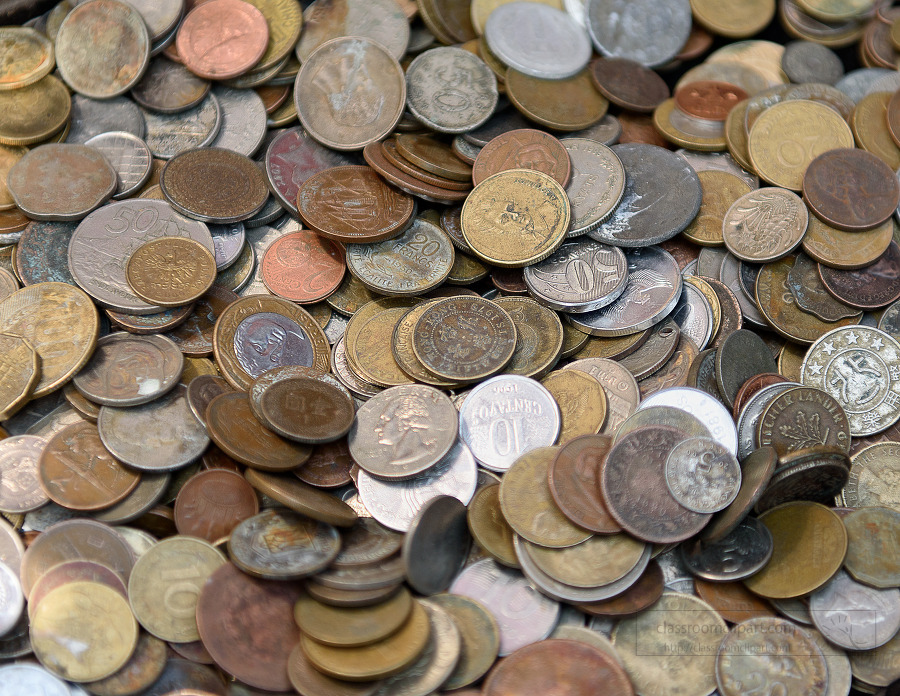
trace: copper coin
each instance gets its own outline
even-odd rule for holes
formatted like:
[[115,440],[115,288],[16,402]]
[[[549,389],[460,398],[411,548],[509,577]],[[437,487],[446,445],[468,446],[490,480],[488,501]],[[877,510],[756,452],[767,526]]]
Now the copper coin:
[[228,536],[239,523],[259,512],[259,502],[254,490],[240,474],[222,469],[212,469],[197,473],[182,486],[175,501],[175,524],[180,534],[201,538],[214,543]]
[[472,170],[472,182],[476,185],[498,172],[514,169],[526,169],[539,171],[549,175],[563,187],[567,185],[571,176],[571,163],[568,153],[559,140],[546,132],[530,129],[520,129],[505,133],[491,140],[479,153]]
[[182,689],[195,689],[194,694],[200,694],[204,696],[225,696],[226,692],[221,676],[210,667],[187,660],[170,657],[166,662],[164,669],[160,677],[146,690],[141,692],[141,696],[171,696],[178,693]]
[[195,417],[205,425],[205,419],[206,409],[211,401],[220,394],[233,392],[234,390],[223,378],[212,375],[201,375],[191,380],[187,388],[187,396],[188,404]]
[[305,484],[291,476],[269,473],[248,469],[244,475],[246,479],[254,488],[275,501],[307,517],[332,525],[343,527],[352,527],[358,519],[357,514],[350,506],[338,498]]
[[608,600],[586,604],[578,604],[578,608],[588,614],[598,616],[628,616],[648,608],[654,604],[660,597],[664,589],[664,575],[657,561],[651,561],[639,579],[630,587],[622,593]]
[[215,283],[195,304],[193,313],[179,326],[173,331],[166,334],[167,338],[171,339],[186,357],[202,358],[211,355],[213,351],[213,338],[214,326],[218,315],[224,311],[226,307],[240,298],[236,293]]
[[284,471],[293,469],[305,463],[311,453],[310,448],[284,439],[269,430],[259,422],[253,413],[247,393],[233,392],[219,395],[210,402],[206,412],[206,424],[212,441],[229,456],[245,465],[267,471]]
[[238,473],[242,473],[243,469],[239,464],[225,454],[215,445],[211,444],[201,459],[201,465],[204,470],[221,469]]
[[621,531],[620,525],[611,517],[600,494],[599,481],[600,466],[613,444],[612,437],[605,435],[584,435],[569,442],[559,450],[548,471],[548,482],[552,497],[564,515],[577,525],[598,533],[615,533]]
[[819,275],[827,291],[838,300],[854,308],[865,310],[872,310],[884,307],[900,298],[900,248],[896,241],[892,241],[885,252],[873,265],[857,270],[842,270],[826,267],[819,263]]
[[[620,696],[632,696],[634,692],[629,678],[616,658],[593,646],[572,640],[548,639],[518,649],[497,665],[487,677],[482,690],[484,696],[537,696],[555,692],[573,696],[595,696],[599,684],[603,684],[603,692]],[[565,684],[564,690],[560,692],[560,684]]]
[[412,176],[395,165],[385,154],[385,150],[381,143],[373,143],[366,146],[363,151],[364,158],[369,165],[373,169],[385,179],[405,193],[419,197],[429,201],[441,203],[452,203],[464,200],[468,194],[468,190],[460,191],[433,185],[422,179]]
[[288,676],[287,665],[289,655],[299,641],[300,634],[293,618],[294,604],[301,598],[302,590],[298,584],[256,579],[242,572],[229,562],[215,571],[204,584],[197,601],[197,623],[202,641],[219,667],[250,686],[271,691],[288,691],[292,688]]
[[734,399],[733,415],[736,422],[744,407],[758,391],[768,386],[789,381],[787,378],[777,373],[761,373],[753,376],[747,379],[741,386]]
[[318,444],[336,440],[347,434],[353,424],[355,415],[355,405],[349,392],[341,387],[313,378],[294,377],[280,380],[265,388],[259,400],[258,411],[265,425],[283,437],[306,444]]
[[600,93],[614,104],[630,111],[641,113],[652,113],[657,106],[669,98],[670,92],[666,82],[654,71],[634,61],[622,58],[601,58],[593,62],[589,68],[595,85]]
[[97,427],[93,423],[81,422],[67,426],[52,437],[42,453],[38,463],[38,472],[43,489],[54,502],[72,510],[90,511],[107,508],[123,500],[139,485],[140,474],[125,467],[109,453],[101,441]]
[[471,167],[462,162],[452,151],[449,147],[430,137],[414,135],[401,135],[396,138],[397,147],[401,155],[412,163],[438,176],[467,183],[471,181]]
[[713,607],[725,620],[734,623],[739,623],[749,619],[761,616],[777,616],[776,612],[766,601],[750,592],[742,582],[711,582],[694,577],[694,586],[698,596]]
[[300,189],[297,198],[297,206],[301,217],[305,223],[324,236],[346,242],[363,243],[382,241],[399,235],[408,225],[415,211],[415,203],[411,197],[387,185],[371,168],[363,166],[343,166],[330,168],[308,177]]
[[29,617],[31,617],[42,599],[51,591],[65,584],[72,582],[86,581],[97,582],[113,589],[123,597],[127,599],[127,588],[121,576],[106,566],[95,561],[81,560],[71,560],[59,564],[49,569],[38,578],[27,598]]
[[179,643],[167,642],[173,652],[182,657],[193,662],[200,664],[213,665],[214,661],[200,640],[183,643]]
[[816,157],[809,165],[803,179],[803,193],[805,201],[814,214],[830,226],[847,231],[864,231],[876,227],[891,217],[900,202],[900,183],[894,173],[882,159],[867,151],[852,148],[831,150]]
[[343,278],[345,268],[343,248],[337,243],[312,231],[300,230],[278,238],[267,248],[261,262],[261,271],[264,284],[273,294],[298,303],[312,303],[322,300],[338,288]]
[[[231,150],[216,148],[201,148],[181,153],[167,162],[160,177],[160,187],[167,201],[179,212],[188,217],[206,222],[223,223],[237,222],[251,217],[262,209],[269,195],[266,179],[259,166],[247,157]],[[241,0],[211,0],[210,4],[221,2],[238,2],[245,5]]]
[[627,532],[640,539],[655,543],[671,543],[684,540],[700,531],[709,521],[710,515],[691,511],[681,506],[667,489],[664,463],[674,446],[684,439],[684,432],[668,426],[645,426],[628,433],[614,445],[601,467],[601,492],[610,514]]
[[195,74],[206,79],[219,80],[234,78],[250,70],[264,55],[269,41],[269,27],[263,14],[251,4],[240,0],[210,0],[192,10],[182,22],[178,30],[175,43],[181,61]]
[[677,90],[674,95],[676,107],[686,114],[705,120],[724,122],[732,108],[739,102],[749,97],[746,91],[737,86],[728,83],[709,80],[701,80],[686,84]]
[[387,161],[402,172],[429,186],[458,191],[468,191],[472,189],[471,174],[465,182],[457,181],[436,175],[420,167],[415,163],[402,155],[397,145],[396,139],[390,138],[380,143],[382,152]]
[[337,488],[352,483],[350,472],[354,464],[350,454],[346,438],[342,438],[334,442],[318,445],[314,450],[309,460],[302,466],[294,470],[294,474],[304,483],[321,488]]

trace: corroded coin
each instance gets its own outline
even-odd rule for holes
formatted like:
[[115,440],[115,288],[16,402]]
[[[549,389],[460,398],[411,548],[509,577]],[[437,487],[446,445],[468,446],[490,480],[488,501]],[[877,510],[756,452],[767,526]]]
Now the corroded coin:
[[210,83],[196,76],[185,67],[162,56],[157,56],[149,65],[140,82],[132,88],[131,96],[138,104],[153,111],[165,113],[176,113],[196,106],[205,98],[210,88]]
[[757,442],[759,446],[772,446],[781,457],[805,448],[827,446],[836,447],[849,453],[850,443],[850,425],[847,414],[834,396],[819,388],[797,386],[789,388],[775,396],[765,407],[757,427]]
[[52,70],[55,58],[53,46],[43,34],[31,28],[8,26],[0,34],[4,55],[9,56],[8,63],[0,74],[0,91],[13,90],[22,88],[39,80]]
[[881,588],[897,587],[898,565],[896,550],[890,541],[895,533],[900,515],[896,510],[884,507],[865,507],[849,514],[843,519],[848,533],[848,552],[844,564],[847,571],[857,580],[871,586]]
[[725,215],[723,222],[723,235],[726,247],[738,258],[753,263],[769,263],[785,256],[799,246],[807,227],[809,214],[802,200],[790,190],[771,187],[749,192],[734,202]]
[[139,113],[142,122],[146,124],[146,142],[154,157],[166,160],[193,148],[206,146],[213,142],[222,127],[222,110],[215,95],[209,92],[199,104],[187,110],[171,114],[158,113],[143,109]]
[[421,507],[412,521],[403,540],[401,555],[408,584],[417,592],[426,596],[446,590],[464,565],[469,552],[471,541],[466,519],[466,506],[454,496],[439,495],[433,498]]
[[232,0],[215,0],[214,4],[204,8],[200,5],[196,6],[185,18],[177,32],[176,45],[179,57],[190,70],[200,77],[219,80],[237,77],[252,68],[262,57],[268,45],[269,29],[264,15],[251,4]]
[[144,243],[129,256],[125,269],[126,279],[133,292],[144,301],[162,307],[180,307],[194,302],[207,292],[216,278],[216,259],[202,243],[181,237],[163,237]]
[[508,94],[518,110],[533,121],[545,127],[561,131],[578,131],[588,128],[599,121],[606,113],[609,103],[595,88],[588,70],[584,70],[571,77],[559,80],[548,80],[530,76],[516,70],[507,70],[505,86]]
[[0,106],[3,114],[0,118],[0,143],[10,146],[29,145],[39,143],[64,129],[73,110],[73,101],[63,83],[53,75],[49,75],[31,85],[7,91],[0,90]]
[[788,274],[787,282],[795,300],[801,309],[814,315],[824,321],[837,321],[857,314],[857,310],[833,297],[828,291],[821,279],[818,266],[810,257],[805,254],[801,253],[796,256],[793,266]]
[[7,419],[24,406],[29,399],[40,377],[40,359],[37,352],[26,339],[10,334],[0,334],[0,352],[3,356],[4,371],[0,380],[0,418]]

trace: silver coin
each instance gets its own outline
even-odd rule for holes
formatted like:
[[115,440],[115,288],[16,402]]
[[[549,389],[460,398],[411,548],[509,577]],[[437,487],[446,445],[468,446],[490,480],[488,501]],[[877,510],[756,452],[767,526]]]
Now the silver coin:
[[587,618],[585,614],[571,605],[561,605],[560,613],[556,627],[550,637],[555,637],[560,629],[569,628],[578,628],[585,627]]
[[369,399],[383,391],[382,388],[360,381],[350,370],[347,364],[344,342],[344,335],[333,346],[330,363],[331,370],[341,384],[353,393],[355,397],[363,399]]
[[0,519],[0,561],[8,566],[18,578],[21,563],[21,559],[25,549],[24,544],[17,530],[5,520]]
[[71,696],[71,692],[67,684],[40,666],[31,664],[7,664],[0,667],[0,696]]
[[642,247],[668,240],[686,228],[697,215],[702,201],[702,186],[694,169],[679,155],[658,146],[640,143],[617,144],[611,148],[623,164],[626,174],[624,195],[610,218],[588,233],[593,239],[617,246],[630,247]]
[[261,210],[253,216],[243,221],[245,228],[249,229],[272,223],[277,225],[280,218],[287,217],[285,210],[275,196],[270,195],[267,199]]
[[610,216],[619,204],[624,194],[626,177],[624,168],[621,162],[612,150],[601,142],[584,138],[569,137],[561,140],[570,158],[572,169],[570,181],[565,190],[572,206],[570,227],[567,233],[568,237],[576,237],[584,234],[595,228]]
[[741,167],[728,152],[704,152],[680,149],[675,152],[686,160],[696,172],[705,171],[719,171],[731,174],[741,179],[753,189],[759,188],[759,178]]
[[97,424],[102,442],[111,454],[126,464],[142,471],[156,472],[180,469],[201,455],[210,442],[204,427],[191,413],[186,396],[186,387],[180,384],[168,394],[150,403],[135,407],[125,408],[102,406]]
[[455,154],[468,163],[473,165],[481,148],[469,142],[462,136],[456,136],[453,141],[452,147]]
[[173,114],[155,113],[146,109],[142,110],[147,129],[146,142],[154,157],[167,160],[184,151],[210,145],[218,134],[221,127],[222,113],[218,101],[214,95],[209,93],[200,104],[188,110]]
[[711,438],[693,437],[682,441],[673,448],[666,460],[665,467],[666,483],[669,491],[679,504],[694,512],[711,513],[724,509],[733,502],[739,491],[741,482],[741,468],[733,453]]
[[610,304],[620,297],[626,288],[628,272],[625,254],[619,249],[591,240],[580,240],[565,243],[550,257],[524,269],[524,280],[532,297],[545,306],[558,311],[576,313],[594,311]]
[[46,416],[29,428],[26,432],[27,435],[32,435],[48,440],[69,425],[84,422],[84,417],[67,403],[64,403],[52,411]]
[[480,602],[495,618],[500,630],[500,656],[505,656],[524,646],[544,639],[551,633],[556,624],[560,609],[560,604],[544,596],[531,587],[521,573],[502,566],[489,558],[477,562],[464,569],[452,584],[449,593],[465,596]]
[[900,75],[893,71],[892,73],[881,78],[873,82],[867,89],[866,95],[878,92],[896,92],[900,87]]
[[679,545],[684,564],[694,575],[707,580],[719,582],[737,581],[759,572],[768,562],[772,555],[774,546],[771,534],[766,526],[755,518],[747,516],[738,526],[722,539],[712,543],[697,542]]
[[150,240],[166,236],[185,237],[199,242],[214,254],[214,244],[205,223],[189,219],[179,214],[165,201],[145,199],[132,199],[106,205],[87,216],[77,227],[70,240],[68,254],[70,271],[76,283],[101,305],[126,313],[142,315],[160,312],[162,308],[146,303],[133,294],[126,279],[125,268],[128,258],[140,246]]
[[445,591],[462,568],[468,554],[471,538],[466,519],[466,505],[454,497],[439,495],[423,505],[411,523],[403,539],[401,554],[404,563],[407,583],[418,593],[426,596]]
[[843,570],[839,570],[825,585],[810,595],[809,608],[813,623],[826,639],[838,646],[850,650],[871,650],[887,643],[900,629],[900,588],[877,589],[856,582]]
[[0,511],[17,514],[33,511],[47,504],[49,499],[39,483],[38,470],[38,460],[47,444],[47,440],[41,437],[29,435],[16,435],[0,441],[0,498]]
[[605,56],[630,59],[649,67],[655,67],[671,61],[686,43],[691,30],[691,9],[688,0],[677,0],[661,3],[656,0],[587,0],[585,9],[590,36],[598,52]]
[[111,165],[117,176],[117,188],[112,197],[115,200],[126,198],[137,192],[149,179],[152,169],[152,159],[149,149],[144,141],[129,133],[122,131],[113,131],[94,136],[84,143],[100,151]]
[[150,58],[156,56],[173,43],[177,34],[178,24],[172,29],[172,30],[157,41],[151,44],[150,51]]
[[619,336],[633,334],[653,326],[667,316],[677,304],[682,294],[682,277],[676,261],[668,252],[656,246],[628,249],[625,253],[628,270],[627,281],[624,291],[615,302],[599,310],[582,314],[566,314],[566,320],[583,332],[600,336]]
[[362,517],[351,529],[342,531],[340,552],[332,564],[332,568],[351,568],[382,561],[388,559],[400,550],[403,539],[402,535],[388,529],[370,517]]
[[640,403],[638,410],[654,406],[669,406],[683,410],[696,417],[707,426],[711,433],[713,438],[735,456],[737,452],[737,433],[731,415],[722,403],[702,390],[687,387],[676,387],[666,389],[649,396]]
[[295,49],[296,56],[301,63],[305,62],[313,51],[327,41],[344,36],[357,36],[369,38],[385,47],[391,55],[399,61],[407,51],[410,35],[409,21],[393,0],[346,0],[337,5],[330,0],[318,0],[309,4],[303,12],[303,31]]
[[754,298],[748,296],[740,279],[741,261],[730,253],[726,252],[722,260],[718,277],[734,295],[740,307],[743,320],[759,328],[768,328],[769,326],[759,309]]
[[243,222],[227,224],[208,224],[209,231],[212,238],[217,271],[224,270],[233,264],[239,257],[246,242],[245,227]]
[[132,89],[131,96],[141,106],[154,112],[167,113],[175,113],[189,109],[201,103],[210,90],[210,83],[196,76],[185,67],[164,57],[160,57],[151,62],[141,81]]
[[0,562],[0,636],[4,636],[15,627],[21,616],[24,606],[24,598],[20,581],[18,576],[6,563]]
[[[288,217],[289,222],[285,227],[281,228],[264,225],[248,229],[245,221],[245,234],[247,246],[252,250],[254,259],[261,259],[270,245],[278,238],[288,233],[302,229],[300,223]],[[253,272],[247,277],[246,284],[234,290],[242,296],[262,294],[267,295],[271,294],[265,286],[262,276],[261,264],[254,262]]]
[[834,87],[846,95],[856,103],[869,93],[869,87],[880,79],[892,75],[895,71],[882,68],[861,68],[847,73],[840,79],[834,83]]
[[477,473],[475,461],[469,449],[461,440],[457,440],[452,449],[431,469],[413,478],[402,481],[387,481],[375,478],[362,468],[358,474],[357,485],[361,502],[375,519],[385,526],[406,533],[421,508],[434,498],[440,496],[452,496],[467,505],[475,493],[477,481]]
[[696,274],[700,276],[716,279],[720,279],[721,267],[728,253],[723,247],[703,247],[700,251],[697,259]]
[[209,146],[213,147],[227,149],[252,157],[261,146],[267,131],[265,107],[262,100],[253,89],[238,90],[218,85],[211,90],[218,102],[221,112],[221,124],[218,134]]
[[811,627],[806,627],[806,632],[822,652],[827,665],[828,681],[825,696],[848,696],[850,692],[852,683],[851,665],[847,654],[842,650],[829,643],[819,631]]
[[585,68],[591,56],[591,46],[586,31],[565,12],[543,4],[523,2],[513,2],[501,5],[492,11],[485,25],[484,36],[492,53],[506,65],[525,74],[544,79],[561,79],[573,76]]
[[348,324],[348,318],[337,312],[332,312],[329,320],[323,330],[331,346],[335,345],[343,336]]
[[569,137],[587,139],[599,142],[609,147],[618,143],[622,133],[622,126],[620,121],[614,116],[610,114],[606,114],[602,119],[595,124],[584,130],[571,133]]
[[505,471],[523,454],[539,447],[551,446],[555,443],[561,426],[560,410],[550,392],[538,382],[526,377],[514,375],[502,375],[482,382],[470,391],[459,412],[459,434],[480,464],[494,471]]
[[704,350],[711,339],[714,326],[713,312],[708,300],[695,286],[689,283],[683,283],[682,295],[678,303],[672,312],[671,317],[678,325],[682,334],[690,338],[698,350]]
[[152,42],[158,41],[172,31],[177,25],[184,11],[184,0],[125,0],[125,2],[135,8],[141,15],[147,27]]
[[499,98],[496,78],[493,72],[479,57],[464,49],[453,47],[441,47],[428,50],[415,58],[406,70],[407,96],[406,106],[416,119],[436,131],[447,133],[460,133],[474,129],[485,123],[493,114]]
[[812,619],[809,613],[808,604],[808,599],[804,598],[793,598],[789,599],[767,599],[779,613],[795,622],[804,626],[812,626]]
[[118,97],[107,100],[96,100],[76,93],[72,95],[71,126],[65,142],[83,144],[93,136],[110,131],[122,131],[130,133],[139,138],[144,138],[146,126],[143,114],[137,105],[126,97]]
[[793,83],[821,83],[833,85],[844,75],[844,68],[840,57],[828,47],[808,40],[793,41],[785,45],[784,53],[781,60],[781,68]]
[[43,532],[59,522],[82,518],[82,514],[77,511],[70,510],[51,502],[37,510],[32,512],[26,513],[22,529],[26,531]]

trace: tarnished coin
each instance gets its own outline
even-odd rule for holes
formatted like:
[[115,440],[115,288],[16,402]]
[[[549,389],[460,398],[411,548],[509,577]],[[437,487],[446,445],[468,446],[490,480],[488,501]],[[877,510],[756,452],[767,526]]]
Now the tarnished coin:
[[828,291],[821,279],[817,265],[810,257],[803,253],[799,253],[795,258],[793,266],[788,274],[787,283],[794,299],[800,308],[813,314],[824,321],[836,321],[858,314],[856,309],[834,298]]
[[532,129],[517,129],[502,134],[491,140],[479,153],[472,170],[472,180],[475,185],[500,172],[516,169],[524,169],[543,172],[565,187],[569,183],[572,169],[568,153],[560,141],[546,132]]
[[405,55],[410,36],[409,24],[401,9],[389,0],[378,0],[369,4],[358,0],[343,0],[339,3],[325,2],[312,2],[304,12],[302,33],[295,49],[297,57],[302,63],[307,62],[313,51],[327,41],[344,36],[359,36],[366,37],[383,46],[399,61]]
[[747,517],[726,536],[714,543],[690,543],[680,546],[682,561],[694,576],[719,582],[725,582],[745,578],[758,572],[769,560],[773,551],[773,543],[771,535],[763,524],[755,518]]
[[140,82],[132,88],[131,96],[140,105],[155,112],[168,113],[177,113],[197,106],[209,92],[210,83],[196,76],[185,67],[162,56],[158,56],[151,61]]
[[240,522],[258,513],[259,505],[255,491],[239,473],[220,469],[211,469],[192,475],[182,486],[177,495],[174,508],[175,524],[179,534],[201,538],[213,543],[228,536]]
[[23,513],[38,509],[48,502],[49,498],[40,484],[38,461],[48,442],[43,438],[30,435],[17,435],[0,440],[0,510],[7,513]]
[[404,563],[407,583],[416,591],[427,596],[447,589],[464,564],[469,551],[471,539],[466,520],[466,506],[455,497],[442,495],[430,500],[418,511],[405,536],[401,550],[401,557]]
[[129,197],[141,190],[150,177],[152,169],[152,157],[147,145],[140,139],[129,133],[121,131],[114,131],[93,136],[84,144],[99,150],[109,162],[117,176],[117,189],[111,198],[118,200]]
[[633,60],[647,67],[654,67],[666,63],[675,57],[686,43],[691,30],[691,9],[688,2],[676,2],[661,8],[646,0],[633,3],[626,0],[590,0],[585,6],[586,23],[593,43],[599,53],[607,57],[622,58]]
[[125,269],[126,279],[132,291],[145,302],[163,307],[180,307],[194,302],[209,290],[216,278],[216,259],[202,243],[181,237],[162,237],[142,244],[128,258]]
[[829,582],[810,595],[809,602],[810,614],[814,624],[831,643],[850,650],[871,650],[887,643],[900,630],[900,592],[897,588],[877,589],[856,582],[844,570],[839,570]]
[[791,191],[781,188],[768,187],[749,192],[734,202],[725,215],[723,222],[723,234],[726,248],[739,259],[753,263],[770,263],[787,255],[799,246],[806,230],[809,216],[807,209],[802,200]]
[[310,518],[341,527],[352,527],[357,519],[357,513],[348,505],[338,498],[299,481],[294,476],[287,476],[251,469],[244,471],[245,477],[259,492],[285,506]]
[[803,249],[810,257],[821,264],[834,268],[851,270],[869,266],[877,261],[887,249],[892,239],[894,224],[891,220],[873,229],[862,232],[845,232],[829,226],[822,222],[816,216],[811,216],[807,230],[802,242]]
[[468,507],[467,520],[470,531],[478,546],[496,561],[509,567],[518,568],[519,564],[516,556],[513,539],[515,534],[503,516],[499,502],[499,484],[490,484],[478,490]]
[[844,562],[845,569],[857,580],[873,587],[884,588],[896,587],[900,585],[897,581],[899,564],[896,549],[890,542],[895,532],[900,516],[897,511],[884,507],[866,507],[851,513],[843,519],[848,533],[848,552]]
[[598,533],[608,534],[618,532],[621,528],[610,515],[600,494],[599,483],[600,465],[612,446],[612,439],[606,435],[584,435],[573,440],[561,447],[548,470],[548,482],[551,495],[563,514],[579,526]]
[[40,377],[40,359],[36,350],[26,339],[10,334],[0,334],[0,349],[5,357],[5,372],[0,380],[0,418],[7,419],[21,409],[31,397],[33,391]]
[[734,454],[715,440],[708,438],[689,438],[677,444],[670,452],[665,463],[665,476],[668,490],[681,505],[692,511],[704,513],[716,512],[730,505],[738,494],[741,483],[741,468]]
[[202,78],[220,80],[236,77],[248,71],[261,59],[268,45],[269,29],[264,15],[251,4],[232,0],[216,0],[213,5],[202,9],[198,4],[185,18],[177,31],[176,44],[179,57],[191,71]]
[[777,373],[777,365],[767,345],[753,332],[741,329],[728,336],[716,350],[716,378],[720,393],[729,405],[733,406],[739,389],[748,379],[758,374]]
[[211,147],[230,150],[249,157],[254,156],[261,146],[266,136],[266,110],[261,98],[254,90],[234,89],[218,85],[213,90],[222,112],[222,125]]
[[355,408],[350,394],[343,388],[310,378],[293,377],[281,380],[265,388],[260,396],[258,411],[266,426],[288,439],[308,444],[318,444],[335,440],[345,435],[353,424]]
[[38,81],[52,70],[55,60],[53,44],[49,42],[46,36],[31,28],[7,26],[0,34],[4,55],[9,56],[8,63],[0,74],[0,91],[19,89]]
[[823,265],[819,265],[819,276],[827,291],[839,301],[855,309],[872,310],[885,306],[900,298],[900,282],[897,278],[897,273],[900,268],[900,248],[893,240],[882,255],[872,264],[861,270],[840,270]]
[[193,148],[207,146],[214,140],[221,128],[222,122],[222,111],[215,95],[208,93],[199,104],[189,109],[170,114],[154,112],[146,109],[139,110],[142,115],[141,121],[146,123],[146,142],[154,157],[166,160]]
[[765,406],[758,423],[756,440],[759,446],[772,446],[781,457],[805,448],[827,446],[836,447],[845,452],[849,452],[851,431],[848,416],[835,397],[819,388],[796,386],[781,391]]
[[294,607],[294,617],[300,629],[318,643],[338,647],[353,647],[376,643],[386,638],[399,629],[406,622],[413,608],[413,600],[408,590],[402,588],[385,601],[368,607],[352,608],[330,606],[319,602],[305,595],[301,597]]
[[0,106],[3,110],[3,114],[0,118],[0,143],[9,146],[20,146],[40,143],[61,133],[65,137],[66,125],[74,111],[73,100],[64,84],[53,75],[47,75],[36,83],[13,90],[0,91]]
[[561,415],[560,444],[565,444],[580,436],[598,433],[603,427],[606,421],[608,409],[608,398],[599,380],[591,375],[574,370],[555,370],[541,380],[542,385],[550,391],[559,406]]

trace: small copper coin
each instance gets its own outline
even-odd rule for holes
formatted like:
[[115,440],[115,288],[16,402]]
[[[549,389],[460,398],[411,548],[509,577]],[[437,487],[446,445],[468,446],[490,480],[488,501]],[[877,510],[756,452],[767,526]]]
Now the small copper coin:
[[344,252],[339,244],[310,230],[302,230],[279,237],[267,248],[261,262],[262,281],[273,294],[298,303],[312,303],[320,301],[332,293],[339,287],[345,271]]
[[[426,185],[454,191],[468,191],[472,189],[471,178],[471,167],[466,181],[457,181],[436,175],[422,168],[403,155],[398,148],[396,139],[390,138],[380,143],[382,156],[392,165],[406,174]],[[370,154],[374,147],[369,147]]]
[[69,509],[89,511],[107,508],[124,499],[136,488],[140,480],[140,474],[126,468],[106,450],[101,441],[97,427],[93,423],[81,422],[67,426],[51,438],[38,461],[38,472],[42,487],[53,501]]
[[293,606],[302,595],[302,590],[295,584],[253,578],[227,563],[215,571],[204,584],[197,601],[197,623],[201,639],[218,666],[241,681],[253,687],[271,691],[289,691],[291,687],[287,672],[288,657],[299,639],[299,631],[293,619]]
[[192,239],[179,237],[161,237],[144,243],[133,252],[126,263],[126,278],[131,289],[138,297],[149,303],[165,307],[181,307],[197,300],[209,290],[216,278],[216,264],[214,255],[201,243]]
[[[160,186],[167,201],[179,212],[193,219],[223,224],[247,219],[259,212],[265,204],[269,194],[265,176],[257,164],[245,156],[230,150],[215,148],[202,148],[181,153],[167,162],[160,176]],[[211,0],[215,2],[238,2],[245,5],[241,0]]]
[[609,435],[584,435],[569,442],[560,449],[548,471],[548,480],[551,496],[565,516],[577,525],[595,532],[607,534],[621,531],[621,527],[610,515],[600,494],[599,477],[601,464],[611,449],[613,441]]
[[514,169],[528,169],[542,172],[549,175],[563,187],[567,185],[571,176],[571,162],[567,151],[558,139],[545,132],[531,129],[520,129],[505,133],[491,140],[479,153],[472,170],[473,183],[477,185],[489,177],[502,171]]
[[761,616],[776,616],[775,612],[769,603],[753,594],[740,582],[711,582],[694,577],[694,586],[698,596],[712,606],[726,621],[737,623]]
[[885,252],[873,265],[857,270],[839,270],[819,264],[819,275],[827,291],[838,300],[854,308],[865,310],[874,310],[888,305],[900,298],[900,248],[896,241],[892,241]]
[[739,102],[748,98],[747,92],[739,87],[728,83],[709,80],[702,80],[686,84],[678,89],[674,95],[676,107],[686,114],[705,120],[724,122],[732,108]]
[[425,200],[441,203],[454,203],[464,200],[468,194],[468,189],[462,190],[453,190],[441,182],[443,186],[437,186],[427,181],[419,174],[413,176],[396,165],[385,154],[387,148],[380,143],[372,143],[364,147],[363,154],[365,160],[379,175],[405,193],[416,196]]
[[587,604],[581,604],[577,607],[588,614],[599,616],[628,616],[648,608],[654,604],[660,597],[665,588],[663,572],[656,561],[651,561],[639,579],[630,587],[622,593],[608,600]]
[[337,441],[317,446],[306,463],[293,472],[303,482],[319,488],[337,488],[350,484],[352,480],[350,473],[354,463],[350,455],[346,438],[342,438]]
[[831,226],[845,231],[863,231],[874,228],[890,218],[900,203],[900,183],[894,173],[881,158],[864,150],[851,148],[831,150],[820,155],[810,163],[803,180],[803,192],[805,201],[815,215]]
[[187,388],[187,396],[188,404],[196,418],[205,424],[206,408],[213,399],[221,394],[235,391],[223,378],[212,375],[201,375],[191,380]]
[[179,534],[201,538],[213,543],[229,535],[234,527],[243,520],[259,513],[259,504],[255,491],[240,474],[222,469],[211,469],[194,474],[181,488],[175,502],[175,523]]
[[269,28],[264,15],[251,4],[240,0],[210,0],[195,7],[183,20],[177,32],[175,44],[181,61],[195,74],[205,79],[220,80],[235,78],[251,69],[264,55],[269,41]]
[[600,93],[614,104],[630,111],[641,113],[650,113],[670,96],[670,91],[665,81],[654,71],[634,61],[622,58],[602,58],[593,62],[589,67],[595,85]]
[[347,434],[354,422],[355,408],[353,400],[349,393],[343,388],[318,379],[295,377],[281,380],[269,386],[263,391],[258,404],[258,411],[265,425],[283,437],[306,444],[319,444],[336,440]]
[[325,236],[345,242],[361,243],[382,241],[399,235],[409,225],[415,210],[415,205],[412,197],[391,187],[368,166],[341,166],[328,169],[313,175],[304,182],[298,193],[297,206],[301,217],[306,224]]
[[435,175],[453,180],[467,183],[471,181],[471,167],[459,159],[449,147],[430,137],[407,134],[397,136],[396,143],[399,153],[410,162]]

